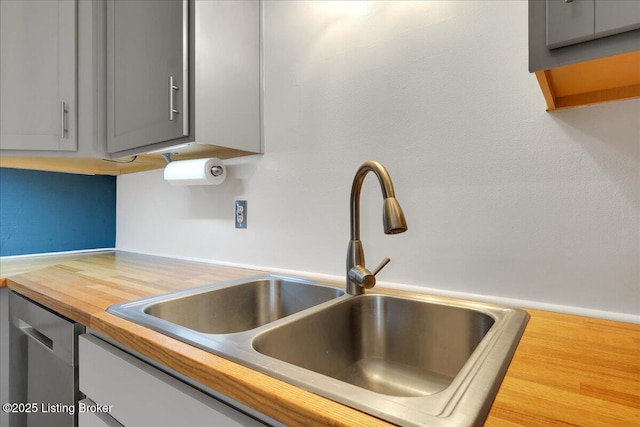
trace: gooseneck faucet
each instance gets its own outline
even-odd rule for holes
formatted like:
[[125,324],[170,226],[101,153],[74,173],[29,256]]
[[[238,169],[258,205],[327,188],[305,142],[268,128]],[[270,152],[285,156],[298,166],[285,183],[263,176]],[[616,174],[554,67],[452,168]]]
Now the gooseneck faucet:
[[378,178],[383,195],[383,225],[385,234],[398,234],[407,230],[407,224],[402,210],[396,198],[392,181],[385,167],[376,161],[367,161],[360,166],[353,180],[350,203],[351,237],[348,248],[346,268],[347,272],[346,283],[346,293],[353,295],[359,295],[364,293],[364,288],[370,289],[376,284],[375,275],[390,262],[389,258],[385,258],[373,272],[369,271],[365,266],[364,250],[360,238],[360,194],[363,182],[368,172],[373,172]]

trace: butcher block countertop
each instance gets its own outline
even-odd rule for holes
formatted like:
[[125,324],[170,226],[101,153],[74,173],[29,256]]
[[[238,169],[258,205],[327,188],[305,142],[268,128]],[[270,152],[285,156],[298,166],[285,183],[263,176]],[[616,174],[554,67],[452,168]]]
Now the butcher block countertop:
[[[25,296],[201,383],[288,425],[383,426],[389,424],[376,418],[327,399],[107,313],[106,308],[112,304],[231,279],[264,273],[259,271],[121,252],[103,252],[66,257],[56,264],[14,275],[8,262],[2,266],[0,283]],[[640,325],[533,310],[527,310],[531,317],[484,426],[534,426],[557,425],[586,426],[640,426]]]

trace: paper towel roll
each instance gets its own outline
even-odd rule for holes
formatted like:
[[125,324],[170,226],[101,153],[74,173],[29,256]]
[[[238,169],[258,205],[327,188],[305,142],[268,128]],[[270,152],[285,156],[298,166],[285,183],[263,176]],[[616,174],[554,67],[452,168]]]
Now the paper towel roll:
[[[226,168],[220,159],[216,158],[199,159],[178,161],[173,161],[166,166],[164,170],[164,179],[172,185],[218,185],[224,182],[226,177]],[[216,176],[212,170],[215,166],[222,169],[222,173]]]

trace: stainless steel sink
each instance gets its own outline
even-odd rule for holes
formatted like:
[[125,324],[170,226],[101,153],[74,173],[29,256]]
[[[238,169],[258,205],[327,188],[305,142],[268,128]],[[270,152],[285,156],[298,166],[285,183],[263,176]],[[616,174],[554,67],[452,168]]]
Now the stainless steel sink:
[[270,277],[216,289],[206,289],[199,292],[174,295],[172,298],[147,305],[143,312],[150,315],[196,331],[211,334],[226,334],[250,330],[343,295],[343,291],[333,288],[311,284],[303,284],[299,281],[277,277]]
[[488,304],[377,288],[363,295],[351,296],[331,285],[289,277],[271,275],[227,282],[203,288],[143,299],[110,307],[108,311],[318,394],[400,425],[463,426],[482,425],[526,325],[528,315],[525,311]]
[[247,279],[235,280],[199,288],[139,300],[110,307],[107,311],[157,329],[181,327],[206,334],[227,334],[240,332],[252,329],[344,295],[344,291],[298,279],[272,275],[268,275]]
[[253,342],[253,347],[259,352],[297,366],[379,393],[393,396],[412,397],[429,395],[442,391],[450,385],[494,323],[494,319],[487,314],[465,308],[434,304],[380,295],[367,295],[349,300],[260,334]]

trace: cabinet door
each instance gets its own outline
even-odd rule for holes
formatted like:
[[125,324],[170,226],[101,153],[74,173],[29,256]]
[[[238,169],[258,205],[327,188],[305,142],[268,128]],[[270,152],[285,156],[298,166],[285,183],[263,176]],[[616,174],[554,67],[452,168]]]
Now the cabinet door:
[[594,35],[594,5],[593,0],[575,0],[567,2],[566,0],[546,0],[547,30],[547,46],[551,49],[577,43],[588,40],[593,39]]
[[[84,328],[42,307],[14,292],[9,293],[9,353],[9,391],[8,402],[38,403],[38,410],[9,413],[9,425],[50,426],[71,427],[75,426],[75,411],[62,408],[73,408],[78,397],[75,371],[77,364],[75,344],[77,335]],[[61,405],[61,410],[51,410],[51,405]]]
[[76,126],[76,12],[77,4],[75,0],[50,0],[6,1],[2,0],[0,7],[0,150],[38,150],[75,151],[77,147]]
[[635,29],[640,28],[640,1],[636,0],[595,0],[595,33],[597,38],[628,31]]
[[89,334],[83,334],[78,338],[79,352],[79,386],[81,391],[94,402],[104,406],[111,417],[126,426],[153,426],[160,427],[191,426],[259,427],[263,424],[239,411],[195,389],[142,361]]
[[[123,427],[121,424],[107,413],[93,412],[86,410],[82,411],[78,410],[78,427]],[[96,403],[89,399],[85,398],[79,402],[79,406],[86,408],[96,407]]]
[[107,13],[108,91],[107,95],[108,153],[114,153],[182,137],[188,135],[188,4],[186,0],[137,0],[133,1],[109,1]]

